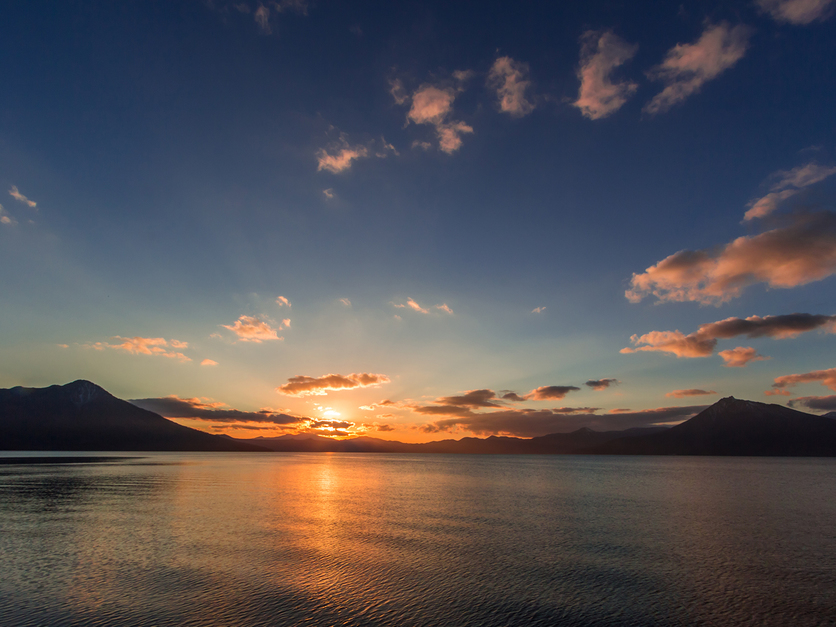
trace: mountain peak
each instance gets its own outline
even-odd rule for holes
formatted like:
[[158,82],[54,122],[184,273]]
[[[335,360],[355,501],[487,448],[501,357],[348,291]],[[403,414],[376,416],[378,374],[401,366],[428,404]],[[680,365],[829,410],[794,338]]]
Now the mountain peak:
[[87,380],[80,379],[62,386],[63,390],[68,393],[70,399],[75,406],[79,407],[97,399],[109,397],[112,396],[108,392],[99,386]]

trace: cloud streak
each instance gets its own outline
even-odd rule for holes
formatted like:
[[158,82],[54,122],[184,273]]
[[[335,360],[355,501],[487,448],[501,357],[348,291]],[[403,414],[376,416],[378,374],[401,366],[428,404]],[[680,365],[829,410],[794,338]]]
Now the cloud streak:
[[821,166],[811,162],[803,166],[799,166],[789,171],[780,171],[772,176],[779,179],[772,185],[768,194],[749,203],[749,208],[744,215],[744,222],[765,217],[775,212],[784,201],[795,195],[805,188],[824,180],[836,173],[836,167],[829,167]]
[[797,25],[805,25],[817,21],[822,21],[832,16],[834,5],[834,0],[756,0],[757,6],[777,21]]
[[131,399],[130,403],[168,418],[184,418],[226,423],[235,422],[247,422],[270,423],[278,425],[294,425],[304,423],[310,419],[276,412],[266,408],[256,412],[243,411],[230,408],[226,404],[205,398],[180,398],[175,395],[159,398]]
[[829,411],[836,410],[836,395],[832,395],[828,396],[813,396],[799,397],[788,401],[788,405],[791,407],[805,407],[812,410],[823,411]]
[[832,390],[836,391],[836,368],[824,370],[819,370],[801,374],[794,374],[782,376],[775,379],[772,388],[775,390],[781,390],[786,391],[786,388],[792,388],[799,384],[813,382],[818,382]]
[[576,73],[581,83],[577,100],[572,104],[579,109],[584,117],[593,120],[607,117],[616,111],[636,92],[638,84],[628,81],[614,81],[612,75],[616,69],[631,59],[637,52],[639,46],[629,44],[610,31],[590,31],[584,33],[581,38],[580,63]]
[[[411,102],[407,117],[407,123],[414,123],[418,125],[429,125],[434,127],[440,149],[447,154],[453,154],[461,147],[463,135],[473,133],[473,128],[464,122],[452,119],[453,105],[456,98],[463,90],[463,84],[471,76],[470,72],[459,71],[453,74],[453,80],[445,83],[433,84],[425,83],[410,95],[403,86],[400,80],[391,81],[390,93],[398,105],[404,105]],[[419,142],[417,145],[424,146]]]
[[620,381],[616,379],[612,378],[604,378],[606,379],[594,380],[589,380],[585,382],[585,386],[592,388],[593,390],[600,391],[608,388],[612,386],[619,385]]
[[319,377],[313,377],[302,375],[289,378],[287,383],[277,387],[276,391],[284,395],[300,397],[307,396],[323,396],[332,391],[339,391],[378,386],[390,382],[389,378],[383,374],[365,373],[353,373],[348,375],[334,374],[329,374]]
[[715,25],[709,25],[696,42],[689,44],[678,44],[668,51],[662,63],[647,72],[650,79],[663,82],[666,86],[642,110],[652,115],[664,112],[701,90],[702,86],[736,64],[745,54],[748,48],[748,41],[753,32],[752,28],[742,25],[732,27],[726,22]]
[[21,194],[16,186],[12,186],[9,191],[9,194],[16,200],[24,204],[33,209],[37,209],[37,203],[27,198],[25,195]]
[[675,390],[666,394],[665,397],[676,398],[684,398],[698,396],[709,395],[713,395],[718,393],[712,390],[705,391],[701,389],[691,388],[693,389],[687,389]]
[[277,340],[284,340],[277,335],[277,330],[265,322],[255,317],[243,315],[231,325],[220,325],[238,335],[238,341],[260,343],[264,341]]

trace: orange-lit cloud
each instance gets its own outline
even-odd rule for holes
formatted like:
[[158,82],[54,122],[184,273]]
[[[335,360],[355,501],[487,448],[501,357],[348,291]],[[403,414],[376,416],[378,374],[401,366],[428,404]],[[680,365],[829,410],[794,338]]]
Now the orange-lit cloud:
[[760,361],[769,360],[770,357],[760,355],[753,347],[737,347],[732,349],[721,351],[717,354],[725,361],[724,367],[744,367],[753,361]]
[[347,307],[352,307],[352,304],[349,298],[340,298],[339,300],[341,304],[342,304]]
[[773,288],[791,288],[824,279],[836,273],[836,215],[830,211],[793,216],[789,225],[773,229],[757,235],[740,237],[717,250],[679,251],[639,274],[632,275],[631,287],[624,295],[632,302],[638,302],[651,294],[661,301],[690,301],[718,305],[739,296],[746,287],[762,282]]
[[573,386],[558,386],[552,385],[550,386],[541,386],[529,392],[525,398],[538,401],[545,400],[563,399],[567,394],[573,391],[579,391],[580,388]]
[[258,343],[269,340],[284,340],[277,335],[277,330],[255,317],[243,315],[232,325],[220,325],[235,333],[241,341]]
[[215,361],[207,358],[202,361],[200,365],[203,366],[215,366],[219,363]]
[[783,389],[776,389],[772,390],[768,390],[763,393],[767,396],[789,396],[793,395],[788,391]]
[[541,306],[533,309],[531,313],[537,314],[541,313],[546,310],[546,307],[545,306]]
[[700,357],[707,357],[713,353],[717,340],[713,338],[704,338],[696,334],[686,335],[678,331],[654,331],[640,336],[636,335],[631,336],[631,342],[635,348],[624,347],[620,352],[626,354],[641,352],[666,352],[681,357],[693,358]]
[[820,166],[812,162],[803,166],[799,166],[789,171],[781,171],[772,176],[778,179],[770,188],[770,193],[749,203],[749,208],[744,216],[744,222],[758,218],[762,218],[776,211],[782,202],[795,195],[803,189],[836,174],[836,167],[830,167]]
[[339,142],[326,149],[321,149],[317,152],[318,170],[324,170],[334,173],[340,173],[350,168],[353,160],[364,158],[369,155],[369,150],[366,146],[360,145],[350,146],[345,138],[341,138]]
[[17,224],[17,221],[7,213],[4,209],[2,205],[0,205],[0,224],[4,224],[9,226],[13,226]]
[[572,104],[581,110],[582,114],[589,119],[600,119],[608,116],[620,108],[635,92],[638,84],[628,81],[614,81],[612,75],[616,69],[631,59],[636,53],[638,46],[629,44],[610,31],[590,31],[585,32],[581,38],[580,64],[577,71],[577,76],[581,82],[578,99]]
[[12,186],[10,190],[9,189],[9,194],[18,201],[25,204],[29,207],[33,209],[37,209],[37,203],[27,198],[25,195],[21,194],[16,186]]
[[677,398],[694,397],[692,396],[712,395],[717,394],[717,392],[710,390],[706,391],[701,389],[683,389],[681,390],[675,390],[666,394],[666,397]]
[[612,378],[606,378],[598,380],[589,380],[585,382],[585,385],[597,391],[603,390],[608,388],[611,386],[619,385],[620,381],[616,379]]
[[497,400],[497,396],[495,392],[489,389],[479,389],[465,392],[463,395],[455,396],[441,397],[434,402],[447,405],[475,408],[478,407],[500,407],[501,405]]
[[104,342],[99,342],[84,344],[83,347],[101,351],[107,349],[121,350],[133,354],[152,355],[161,356],[185,362],[192,361],[189,357],[180,352],[169,350],[169,348],[187,348],[188,344],[177,340],[167,340],[163,338],[151,338],[135,337],[127,338],[115,335],[112,340],[117,340],[117,343],[111,344]]
[[[471,76],[470,72],[457,71],[453,75],[453,81],[439,84],[423,84],[410,96],[399,80],[390,81],[390,92],[397,104],[403,105],[411,100],[410,108],[407,114],[407,122],[430,125],[435,128],[440,150],[450,154],[460,149],[462,142],[462,135],[473,133],[473,128],[464,122],[451,119],[454,99],[463,91],[463,83]],[[423,146],[423,142],[419,142],[419,146]]]
[[309,418],[274,412],[268,408],[256,412],[244,411],[230,408],[224,403],[205,398],[181,398],[175,395],[159,398],[131,399],[130,403],[168,418],[186,418],[226,423],[233,422],[246,422],[269,423],[277,425],[301,425],[306,424]]
[[530,89],[531,83],[528,77],[529,69],[527,64],[515,61],[509,57],[505,56],[496,59],[488,75],[487,82],[488,86],[495,90],[499,103],[500,111],[507,113],[514,117],[522,117],[530,113],[535,107],[534,103],[527,97],[526,92]]
[[787,402],[790,407],[805,407],[809,409],[823,411],[829,411],[836,410],[836,395],[832,395],[828,396],[816,396],[798,397]]
[[661,81],[667,86],[642,109],[647,113],[654,114],[666,111],[699,91],[705,83],[715,78],[738,62],[746,53],[749,39],[754,30],[744,24],[733,27],[724,22],[716,25],[708,25],[696,43],[688,44],[678,44],[668,51],[662,63],[649,71],[648,75],[651,79]]
[[319,377],[313,377],[301,375],[289,378],[287,383],[276,388],[279,393],[290,396],[307,396],[314,395],[318,396],[325,395],[330,391],[338,391],[369,387],[375,387],[390,382],[389,378],[383,374],[363,373],[353,373],[348,375],[330,374]]
[[813,371],[808,373],[787,375],[776,378],[772,386],[774,390],[783,390],[789,387],[793,387],[801,383],[815,382],[819,382],[823,385],[835,391],[836,391],[836,368],[830,368],[832,369]]
[[280,307],[283,306],[287,306],[288,308],[292,307],[290,302],[286,297],[282,296],[278,296],[276,300],[276,305],[277,303]]
[[777,21],[799,25],[805,25],[817,21],[822,21],[832,15],[834,6],[834,0],[756,0],[756,4],[764,11]]

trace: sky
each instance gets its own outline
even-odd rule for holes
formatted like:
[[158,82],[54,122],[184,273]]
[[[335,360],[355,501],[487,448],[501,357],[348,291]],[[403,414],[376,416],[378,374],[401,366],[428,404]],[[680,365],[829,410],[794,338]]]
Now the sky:
[[0,387],[40,387],[84,379],[188,426],[242,438],[313,433],[333,437],[366,436],[409,441],[496,435],[530,437],[585,427],[608,430],[678,423],[725,396],[782,404],[818,414],[836,407],[836,0],[765,0],[721,2],[384,2],[175,0],[171,2],[33,1],[6,5],[0,27],[0,79],[6,90],[0,108]]

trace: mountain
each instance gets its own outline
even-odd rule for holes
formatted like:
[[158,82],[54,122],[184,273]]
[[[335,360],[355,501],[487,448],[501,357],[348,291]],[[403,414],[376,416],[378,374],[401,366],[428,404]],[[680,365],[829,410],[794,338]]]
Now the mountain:
[[661,433],[617,439],[588,449],[584,452],[599,454],[778,456],[836,456],[836,421],[831,418],[809,414],[778,405],[740,400],[728,396],[690,419]]
[[0,389],[0,450],[74,450],[97,451],[249,451],[266,450],[252,444],[223,438],[177,424],[156,414],[114,397],[102,388],[88,381],[78,380],[68,384],[39,388],[16,387],[9,389]]

